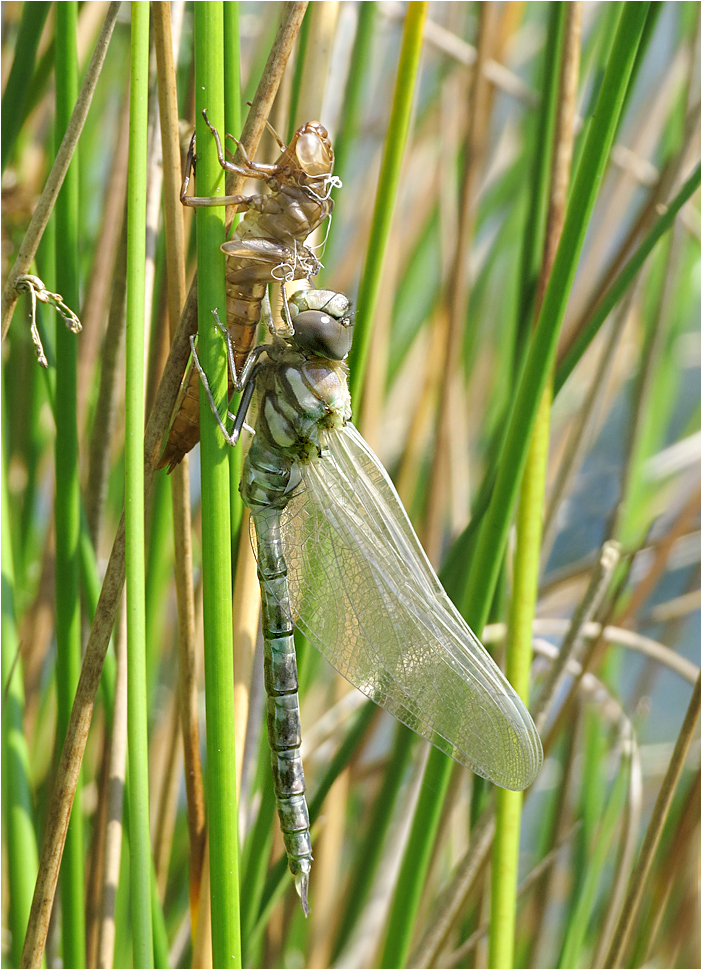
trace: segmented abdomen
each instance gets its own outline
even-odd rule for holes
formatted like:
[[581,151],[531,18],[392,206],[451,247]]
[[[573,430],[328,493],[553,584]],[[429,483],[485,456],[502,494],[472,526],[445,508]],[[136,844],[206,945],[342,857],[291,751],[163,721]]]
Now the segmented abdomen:
[[300,754],[301,736],[296,659],[286,571],[280,536],[280,510],[268,508],[255,513],[253,517],[256,530],[258,550],[258,569],[262,601],[262,626],[264,641],[264,676],[267,695],[267,724],[277,808],[290,870],[295,877],[305,913],[307,915],[307,888],[312,856],[308,809],[306,804],[304,771]]

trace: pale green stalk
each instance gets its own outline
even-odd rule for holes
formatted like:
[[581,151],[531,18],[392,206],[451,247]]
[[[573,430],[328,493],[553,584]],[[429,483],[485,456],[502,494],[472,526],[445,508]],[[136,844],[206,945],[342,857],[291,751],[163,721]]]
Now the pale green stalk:
[[125,444],[125,542],[127,598],[127,638],[130,868],[134,967],[152,967],[154,963],[151,906],[152,872],[149,824],[148,715],[146,672],[145,543],[144,528],[144,342],[146,217],[149,9],[146,3],[132,2],[131,7],[131,63],[128,198]]
[[[528,706],[532,649],[532,627],[538,590],[543,508],[549,445],[551,395],[547,392],[543,397],[533,436],[521,488],[516,522],[517,544],[514,561],[514,576],[509,621],[509,641],[507,649],[506,676],[524,703]],[[513,966],[514,954],[519,847],[523,793],[497,788],[495,810],[496,831],[492,857],[491,914],[489,945],[489,967],[505,969]]]
[[[224,6],[224,74],[225,96],[225,130],[237,137],[241,134],[242,124],[242,112],[240,66],[239,7],[238,0],[229,0]],[[230,507],[232,542],[232,551],[238,548],[238,537],[243,511],[241,497],[237,486],[241,476],[243,456],[241,447],[229,449],[229,469],[232,486],[230,490]],[[231,411],[235,412],[240,399],[240,395],[234,394],[230,403]],[[232,225],[232,230],[237,224],[240,216],[235,216]]]
[[21,22],[15,45],[13,61],[2,97],[2,110],[0,114],[0,170],[4,171],[8,160],[24,118],[24,112],[35,63],[36,52],[51,3],[43,2],[27,3],[23,5]]
[[8,925],[11,935],[10,956],[12,965],[19,966],[38,867],[38,853],[33,821],[33,796],[30,778],[29,754],[23,730],[25,703],[22,669],[14,608],[14,592],[15,584],[4,454],[0,463],[2,498],[2,714],[2,789],[3,827],[6,839],[6,859],[9,895]]
[[[220,968],[241,966],[239,914],[238,850],[233,687],[229,450],[218,428],[205,394],[200,395],[202,514],[203,611],[206,697],[207,743],[207,784],[210,845],[210,884],[213,966]],[[206,108],[210,122],[221,131],[224,125],[223,5],[218,2],[204,2],[195,5],[195,75],[198,158],[198,194],[208,196],[223,195],[224,174],[218,162],[214,143],[201,115]],[[219,248],[225,237],[224,212],[220,207],[196,209],[198,284],[199,356],[221,414],[226,405],[228,379],[223,342],[214,325],[212,309],[223,312],[226,305],[224,255]]]
[[[57,717],[57,747],[61,746],[66,733],[81,666],[81,639],[78,542],[80,518],[80,497],[77,416],[77,365],[78,339],[59,322],[56,328],[56,485],[55,498],[56,566],[55,570],[57,659],[56,668],[58,712]],[[83,823],[81,811],[81,783],[79,778],[67,833],[61,869],[61,892],[64,966],[75,967],[85,966],[85,920]],[[79,237],[78,160],[76,152],[69,167],[56,204],[56,285],[68,306],[79,306]],[[77,3],[67,2],[56,6],[56,143],[60,144],[70,119],[78,95],[77,24]]]
[[410,122],[415,89],[418,77],[424,25],[428,4],[423,0],[411,0],[407,9],[391,114],[386,136],[367,253],[358,293],[354,340],[349,359],[351,398],[358,413],[377,300],[382,280],[383,262],[390,231]]
[[[528,707],[532,653],[532,629],[538,593],[546,475],[549,451],[552,380],[550,376],[540,404],[521,485],[516,524],[516,544],[505,675]],[[581,4],[574,2],[561,7],[563,25],[557,40],[558,58],[552,69],[560,74],[558,85],[547,85],[544,94],[552,100],[555,122],[553,151],[548,180],[548,214],[535,305],[538,316],[563,226],[573,147],[573,138],[579,68]],[[489,940],[489,965],[494,968],[511,968],[514,963],[514,955],[522,793],[499,789],[496,793],[496,822],[491,889],[491,920]]]

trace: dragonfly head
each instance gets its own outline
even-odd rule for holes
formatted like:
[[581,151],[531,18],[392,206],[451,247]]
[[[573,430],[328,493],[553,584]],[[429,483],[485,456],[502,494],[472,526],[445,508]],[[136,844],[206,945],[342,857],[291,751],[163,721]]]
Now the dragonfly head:
[[350,351],[353,337],[353,318],[350,301],[345,295],[329,290],[308,289],[299,291],[292,296],[289,302],[294,331],[293,342],[301,349],[331,360],[344,360]]

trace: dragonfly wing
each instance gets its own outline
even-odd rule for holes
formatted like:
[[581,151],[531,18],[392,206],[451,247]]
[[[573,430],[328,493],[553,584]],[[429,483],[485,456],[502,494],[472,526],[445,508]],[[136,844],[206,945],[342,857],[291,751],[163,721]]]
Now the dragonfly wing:
[[339,672],[365,694],[454,759],[502,787],[519,790],[531,784],[542,761],[541,743],[531,718],[510,684],[450,601],[429,562],[385,469],[355,428],[349,423],[342,432],[330,434],[329,449],[322,458],[302,466],[303,486],[283,511],[281,526],[294,622]]

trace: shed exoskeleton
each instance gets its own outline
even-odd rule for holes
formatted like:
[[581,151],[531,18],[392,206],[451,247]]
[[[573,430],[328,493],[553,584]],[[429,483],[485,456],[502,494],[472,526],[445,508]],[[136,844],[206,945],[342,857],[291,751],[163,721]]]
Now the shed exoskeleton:
[[[224,170],[264,181],[269,190],[267,194],[208,197],[188,196],[187,191],[195,163],[194,134],[190,144],[180,201],[187,206],[230,206],[245,214],[230,239],[222,243],[221,248],[226,255],[226,321],[237,371],[242,369],[255,343],[257,325],[261,316],[261,304],[269,282],[311,279],[321,269],[320,259],[304,244],[310,234],[332,214],[331,188],[338,184],[333,175],[334,155],[327,130],[317,121],[307,122],[298,129],[287,147],[279,138],[281,153],[274,165],[250,161],[238,140],[230,136],[241,152],[244,164],[238,165],[226,158],[218,132],[202,112],[216,143],[219,161]],[[197,373],[192,364],[185,376],[175,408],[169,434],[159,465],[172,470],[199,440],[199,398]],[[230,383],[230,396],[234,389]]]

